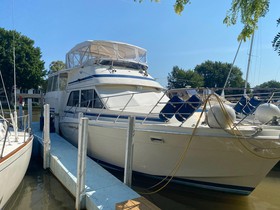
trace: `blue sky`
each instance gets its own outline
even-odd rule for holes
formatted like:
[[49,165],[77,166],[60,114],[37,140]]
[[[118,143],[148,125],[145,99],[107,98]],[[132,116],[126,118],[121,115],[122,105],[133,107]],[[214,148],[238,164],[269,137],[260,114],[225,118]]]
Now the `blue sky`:
[[[223,20],[231,4],[231,0],[217,0],[213,1],[191,0],[191,4],[187,5],[181,16],[174,13],[173,6],[175,0],[162,0],[159,4],[149,0],[139,3],[129,0],[81,0],[77,1],[71,0],[13,0],[0,0],[0,27],[7,29],[14,29],[34,40],[36,47],[40,47],[47,70],[51,61],[65,60],[65,54],[75,45],[86,40],[111,40],[124,42],[136,45],[147,49],[148,55],[149,72],[163,85],[167,86],[167,76],[175,65],[186,70],[191,69],[207,60],[232,63],[238,46],[237,37],[242,28],[241,24],[229,27],[223,24]],[[280,57],[272,48],[271,43],[274,37],[280,30],[280,26],[276,27],[276,21],[280,16],[280,0],[270,0],[270,9],[265,18],[260,19],[259,29],[256,33],[253,51],[251,67],[249,75],[249,83],[253,86],[271,80],[280,81]],[[245,78],[248,59],[249,47],[250,43],[248,41],[242,45],[235,64],[241,69]]]

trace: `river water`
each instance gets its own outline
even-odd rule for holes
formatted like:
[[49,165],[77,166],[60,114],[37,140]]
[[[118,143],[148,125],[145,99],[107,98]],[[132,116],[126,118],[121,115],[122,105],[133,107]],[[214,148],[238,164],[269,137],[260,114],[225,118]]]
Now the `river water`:
[[[171,185],[159,192],[151,195],[141,194],[160,208],[164,210],[207,210],[280,210],[280,165],[278,164],[249,196],[242,196],[231,194],[212,191],[189,187],[184,187],[184,190],[180,190],[176,185]],[[25,177],[5,208],[5,210],[68,210],[75,209],[75,201],[73,197],[51,173],[49,170],[44,170],[42,167],[42,160],[33,157]],[[140,194],[145,191],[147,184],[146,179],[137,177],[133,179],[133,189],[137,191]],[[116,173],[115,175],[122,180],[122,174]]]
[[[280,210],[280,167],[278,168],[274,168],[253,192],[248,196],[242,196],[231,194],[205,190],[189,187],[185,187],[183,191],[172,185],[156,194],[148,195],[142,195],[162,209],[171,210],[175,209],[178,210],[241,210]],[[25,177],[17,190],[4,210],[68,210],[75,209],[75,202],[72,196],[51,173],[51,172],[42,168],[42,161],[33,159],[31,162]],[[132,188],[140,193],[145,191],[143,185],[147,186],[144,180],[132,180],[137,184]]]

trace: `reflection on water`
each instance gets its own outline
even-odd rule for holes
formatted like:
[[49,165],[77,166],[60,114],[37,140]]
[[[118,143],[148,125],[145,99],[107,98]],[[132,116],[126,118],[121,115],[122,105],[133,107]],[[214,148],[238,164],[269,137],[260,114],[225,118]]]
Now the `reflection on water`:
[[[248,196],[244,196],[205,190],[189,187],[184,187],[184,190],[180,190],[177,185],[171,185],[166,189],[151,195],[141,194],[160,208],[164,210],[206,210],[276,210],[280,210],[280,201],[279,197],[280,193],[280,169],[275,169],[268,174],[268,175],[252,193]],[[38,210],[63,210],[74,209],[75,205],[74,198],[66,191],[58,180],[47,170],[42,170],[42,162],[39,163],[33,160],[22,183],[21,184],[4,210]],[[133,181],[136,186],[132,188],[140,193],[144,192],[148,182],[144,178],[134,177]],[[118,178],[122,179],[122,174],[118,173],[114,173]]]
[[23,180],[16,191],[11,198],[4,209],[7,210],[64,210],[75,209],[75,202],[73,197],[66,191],[58,180],[53,176],[49,170],[43,170],[41,161],[31,160],[30,164],[26,174]]
[[[153,195],[142,195],[162,209],[167,210],[171,209],[182,210],[226,210],[280,210],[280,170],[272,170],[268,175],[260,184],[249,196],[245,196],[225,193],[205,190],[194,188],[188,187],[181,191],[173,187],[169,187],[169,189],[165,190]],[[136,190],[141,190],[141,187]]]
[[[167,188],[155,194],[145,194],[142,192],[148,192],[146,189],[150,186],[152,186],[156,183],[151,183],[151,181],[142,177],[141,178],[136,176],[133,177],[133,189],[163,210],[174,210],[172,209],[181,210],[280,210],[280,167],[274,168],[260,184],[249,196],[245,196],[220,192],[213,191],[197,188],[184,186],[184,187],[170,183]],[[118,172],[118,173],[110,171],[121,180],[123,180],[122,173]]]

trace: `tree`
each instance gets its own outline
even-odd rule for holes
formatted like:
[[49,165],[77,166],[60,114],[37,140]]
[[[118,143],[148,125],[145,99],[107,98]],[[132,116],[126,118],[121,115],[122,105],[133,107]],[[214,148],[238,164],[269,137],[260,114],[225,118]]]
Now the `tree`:
[[41,60],[41,53],[40,48],[34,46],[34,41],[23,35],[13,30],[6,30],[0,27],[0,69],[2,73],[6,88],[7,92],[10,93],[12,92],[12,88],[14,85],[14,66],[13,47],[15,47],[15,66],[16,72],[17,88],[21,88],[25,89],[36,88],[41,84],[46,73],[44,69],[44,61]]
[[186,86],[190,86],[194,88],[199,87],[203,87],[204,83],[203,81],[203,77],[198,74],[192,70],[187,70],[187,71],[178,67],[179,66],[174,66],[172,72],[168,74],[168,89],[179,88],[185,88]]
[[267,82],[265,82],[255,87],[253,93],[256,95],[258,95],[267,99],[267,98],[271,96],[272,93],[276,91],[276,93],[274,93],[274,98],[279,98],[280,96],[279,92],[280,86],[280,82],[278,82],[275,80],[271,80]]
[[[232,64],[219,62],[213,62],[208,60],[208,61],[196,66],[194,70],[197,73],[202,76],[203,76],[204,80],[204,87],[211,88],[223,88],[227,77],[231,68]],[[242,73],[240,69],[238,67],[234,66],[232,69],[231,75],[229,77],[228,83],[225,87],[239,88],[243,88],[245,83],[245,82],[242,78]],[[227,95],[228,94],[240,93],[242,91],[227,91]],[[217,92],[220,93],[220,91]]]
[[[242,40],[246,41],[247,38],[250,38],[253,33],[257,28],[257,24],[260,17],[264,17],[268,11],[269,9],[269,0],[232,0],[232,4],[230,9],[227,12],[227,14],[223,22],[229,26],[231,25],[235,25],[239,16],[241,17],[241,22],[244,26],[241,32],[238,37],[238,41]],[[174,9],[177,14],[181,14],[181,13],[184,9],[185,5],[189,4],[191,0],[176,0],[174,5]],[[159,2],[161,0],[154,0],[155,2]],[[137,1],[141,2],[144,0],[139,0]],[[136,1],[138,0],[133,0]]]
[[49,66],[50,72],[56,72],[60,70],[65,69],[65,63],[62,61],[58,60],[56,61],[52,61],[50,65]]
[[232,0],[232,4],[230,10],[228,10],[227,14],[223,22],[229,26],[231,25],[235,25],[239,16],[241,16],[241,21],[244,25],[242,30],[238,37],[239,42],[241,40],[246,41],[246,38],[250,38],[251,36],[258,27],[257,28],[258,21],[260,17],[264,17],[269,10],[269,0]]
[[[278,55],[280,55],[280,31],[275,37],[273,41],[272,40],[272,45],[276,52],[277,51],[278,51]],[[277,27],[280,23],[280,17],[277,21]]]

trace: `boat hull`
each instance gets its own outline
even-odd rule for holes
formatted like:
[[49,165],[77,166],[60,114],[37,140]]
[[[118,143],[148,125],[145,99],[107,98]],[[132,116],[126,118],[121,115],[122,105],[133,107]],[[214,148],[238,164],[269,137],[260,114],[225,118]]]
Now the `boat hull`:
[[1,210],[15,191],[21,182],[25,174],[28,167],[31,155],[32,149],[32,147],[33,137],[29,137],[31,138],[9,154],[0,159],[0,178],[1,176],[0,183],[0,208]]
[[[250,194],[278,161],[278,159],[270,159],[262,157],[246,147],[246,142],[231,135],[224,136],[214,135],[210,135],[201,129],[192,137],[192,129],[176,127],[167,127],[163,125],[136,125],[134,139],[133,170],[140,173],[151,176],[161,178],[168,176],[173,177],[173,181],[194,186],[210,189],[242,194]],[[125,158],[125,150],[127,134],[127,125],[123,125],[96,121],[90,121],[89,126],[88,154],[92,157],[120,168],[124,168]],[[73,144],[77,145],[78,124],[73,119],[60,122],[61,133]],[[262,141],[261,139],[256,141]]]

